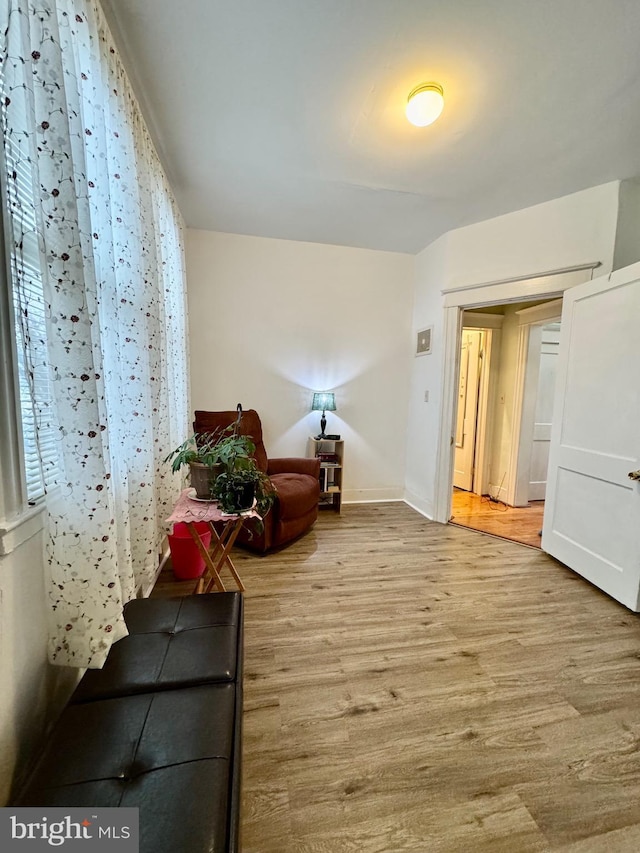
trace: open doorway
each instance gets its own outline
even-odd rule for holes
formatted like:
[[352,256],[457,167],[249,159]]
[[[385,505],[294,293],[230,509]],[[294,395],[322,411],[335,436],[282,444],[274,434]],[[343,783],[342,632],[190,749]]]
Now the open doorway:
[[442,362],[443,366],[441,400],[438,427],[438,443],[435,464],[435,476],[434,493],[430,516],[435,522],[448,523],[451,516],[455,425],[457,406],[459,354],[463,312],[469,310],[490,311],[491,306],[504,305],[531,300],[561,298],[566,291],[592,278],[594,269],[600,266],[600,262],[596,261],[529,276],[505,279],[483,283],[457,285],[443,291],[444,309],[442,332]]
[[450,519],[452,523],[540,548],[558,350],[560,337],[561,299],[487,306],[463,312],[460,344],[457,405],[455,421],[453,470]]

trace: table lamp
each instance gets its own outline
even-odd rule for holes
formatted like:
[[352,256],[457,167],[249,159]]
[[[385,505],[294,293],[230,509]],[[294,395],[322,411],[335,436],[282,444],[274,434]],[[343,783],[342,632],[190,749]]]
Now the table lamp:
[[335,398],[335,394],[332,392],[315,392],[313,396],[312,411],[322,411],[321,421],[320,419],[321,433],[315,438],[320,439],[325,438],[325,432],[326,422],[325,411],[336,411]]

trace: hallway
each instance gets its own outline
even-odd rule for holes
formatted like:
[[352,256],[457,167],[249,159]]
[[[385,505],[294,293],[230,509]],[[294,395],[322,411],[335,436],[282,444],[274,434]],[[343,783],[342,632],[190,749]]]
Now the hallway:
[[534,547],[540,548],[544,508],[544,501],[533,501],[526,507],[508,507],[501,503],[492,501],[486,496],[482,496],[455,488],[453,490],[451,523],[487,533]]

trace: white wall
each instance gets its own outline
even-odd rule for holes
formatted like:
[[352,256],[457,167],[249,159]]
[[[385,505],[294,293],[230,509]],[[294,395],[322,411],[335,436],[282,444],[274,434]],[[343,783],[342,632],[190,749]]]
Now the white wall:
[[309,412],[313,390],[335,390],[337,411],[327,414],[327,432],[339,433],[345,440],[344,501],[401,498],[403,494],[410,365],[412,358],[411,320],[414,256],[336,246],[188,230],[186,244],[190,334],[192,409],[234,409],[237,402],[258,410],[262,420],[266,447],[270,456],[305,455],[307,436],[319,433],[319,414]]
[[449,270],[444,287],[451,288],[521,276],[533,276],[548,271],[600,260],[603,264],[596,275],[611,272],[617,222],[619,182],[615,181],[489,220],[449,232]]
[[621,181],[620,186],[617,225],[613,266],[614,271],[640,261],[640,177]]
[[[609,273],[612,268],[618,206],[619,182],[614,182],[450,232],[416,256],[416,266],[413,327],[417,329],[425,325],[434,324],[434,355],[415,359],[412,369],[407,451],[407,499],[427,515],[431,515],[435,497],[435,471],[439,431],[438,422],[442,388],[443,290],[525,276],[533,277],[545,272],[598,261],[603,264],[594,275]],[[431,403],[422,403],[424,391],[428,387]]]
[[47,625],[44,582],[44,568],[42,536],[39,532],[6,556],[0,556],[0,695],[0,805],[7,802],[14,773],[22,773],[41,738],[46,724],[56,715],[59,705],[66,700],[76,681],[78,671],[67,668],[53,667],[47,663]]
[[[413,313],[413,346],[418,331],[433,324],[432,353],[414,357],[411,366],[410,395],[407,431],[406,486],[405,497],[408,502],[428,516],[432,515],[432,492],[424,486],[434,480],[436,459],[434,449],[437,445],[441,400],[442,380],[442,331],[441,327],[442,301],[440,288],[447,279],[448,235],[444,235],[415,258],[415,286]],[[425,402],[425,392],[428,392],[428,402]],[[418,286],[422,281],[426,286]]]

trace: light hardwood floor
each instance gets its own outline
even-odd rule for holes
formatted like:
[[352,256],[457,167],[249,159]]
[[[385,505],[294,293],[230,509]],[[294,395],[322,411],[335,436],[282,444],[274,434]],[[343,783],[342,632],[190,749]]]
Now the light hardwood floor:
[[[245,683],[242,832],[244,853],[427,853],[559,851],[566,853],[636,853],[640,848],[640,619],[541,552],[452,526],[431,523],[402,503],[345,506],[341,516],[324,511],[312,532],[283,551],[261,558],[236,549],[235,562],[246,584]],[[190,589],[164,575],[153,594],[179,594]]]
[[451,516],[452,523],[498,536],[539,548],[541,541],[540,532],[542,528],[544,511],[544,501],[533,501],[526,507],[513,507],[500,503],[493,503],[486,497],[458,489],[453,489]]

